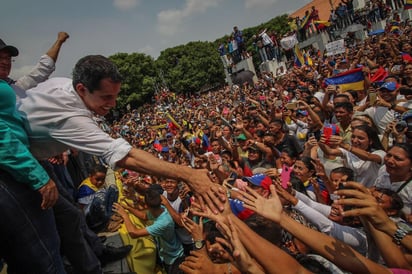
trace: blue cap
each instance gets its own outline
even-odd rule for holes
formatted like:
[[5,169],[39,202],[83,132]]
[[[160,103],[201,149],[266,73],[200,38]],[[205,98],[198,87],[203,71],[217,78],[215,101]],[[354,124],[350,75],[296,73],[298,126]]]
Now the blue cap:
[[385,82],[381,87],[380,85],[380,89],[386,89],[392,91],[396,90],[397,86],[396,88],[396,83],[394,82]]
[[250,177],[243,177],[242,180],[245,181],[246,181],[256,186],[259,186],[265,189],[265,190],[269,190],[269,188],[272,183],[272,182],[271,178],[266,175],[261,173],[258,173]]
[[402,119],[402,120],[406,121],[407,119],[412,118],[412,110],[407,110],[409,111],[404,112],[401,117]]

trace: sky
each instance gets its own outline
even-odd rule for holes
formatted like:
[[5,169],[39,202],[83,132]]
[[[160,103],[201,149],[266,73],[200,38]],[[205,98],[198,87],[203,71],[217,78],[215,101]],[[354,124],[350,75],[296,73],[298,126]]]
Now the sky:
[[158,0],[12,0],[2,0],[0,22],[1,27],[0,37],[5,43],[17,47],[21,54],[14,60],[11,76],[15,78],[25,74],[34,66],[41,55],[45,53],[56,39],[58,31],[66,31],[71,36],[62,47],[53,76],[71,77],[71,72],[77,60],[84,56],[91,54],[98,54],[109,56],[120,52],[125,53],[139,52],[149,55],[156,59],[163,50],[193,41],[213,41],[227,34],[231,33],[235,25],[241,29],[256,26],[282,14],[289,14],[309,2],[308,0]]

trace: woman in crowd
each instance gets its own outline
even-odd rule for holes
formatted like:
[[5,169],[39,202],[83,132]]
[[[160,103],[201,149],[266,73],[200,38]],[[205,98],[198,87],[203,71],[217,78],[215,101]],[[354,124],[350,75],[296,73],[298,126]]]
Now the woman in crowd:
[[412,145],[405,143],[398,143],[390,148],[384,158],[385,165],[380,168],[378,172],[377,178],[374,184],[377,187],[388,188],[398,193],[404,204],[403,213],[408,222],[412,221],[412,171]]
[[299,159],[297,159],[294,165],[293,171],[293,175],[302,181],[306,189],[307,194],[312,200],[317,201],[323,203],[328,203],[329,195],[323,182],[320,178],[317,177],[313,158],[303,156]]
[[[364,126],[359,126],[352,129],[351,144],[343,144],[341,136],[331,136],[328,141],[324,134],[320,140],[319,145],[325,154],[340,156],[344,159],[344,166],[353,169],[355,173],[355,179],[368,187],[372,186],[376,178],[378,170],[383,163],[383,157],[386,155],[380,142],[376,131],[374,131],[370,126],[362,125]],[[339,145],[339,148],[331,148],[327,143]]]

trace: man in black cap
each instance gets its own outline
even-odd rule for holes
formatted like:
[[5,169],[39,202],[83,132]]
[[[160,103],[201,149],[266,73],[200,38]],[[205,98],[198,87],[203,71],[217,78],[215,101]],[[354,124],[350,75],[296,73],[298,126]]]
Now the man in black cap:
[[20,90],[17,91],[18,95],[22,96],[18,93],[22,90],[26,90],[37,85],[39,83],[46,80],[55,69],[55,63],[57,60],[61,47],[65,41],[70,37],[66,32],[59,32],[56,40],[47,52],[40,59],[37,65],[32,69],[30,73],[20,78],[16,82],[8,77],[10,73],[12,65],[12,57],[15,57],[19,55],[19,52],[17,48],[11,45],[7,45],[4,41],[0,39],[0,79],[7,81],[10,84],[16,84],[13,87],[16,91],[15,86],[17,86]]

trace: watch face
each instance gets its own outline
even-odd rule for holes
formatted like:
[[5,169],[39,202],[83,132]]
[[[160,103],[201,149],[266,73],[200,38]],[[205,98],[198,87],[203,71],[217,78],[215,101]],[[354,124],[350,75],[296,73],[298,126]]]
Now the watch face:
[[195,246],[196,249],[200,249],[203,248],[204,244],[204,241],[196,241],[194,242]]

